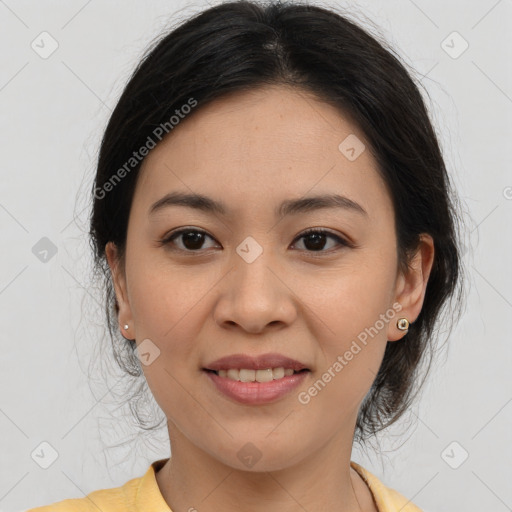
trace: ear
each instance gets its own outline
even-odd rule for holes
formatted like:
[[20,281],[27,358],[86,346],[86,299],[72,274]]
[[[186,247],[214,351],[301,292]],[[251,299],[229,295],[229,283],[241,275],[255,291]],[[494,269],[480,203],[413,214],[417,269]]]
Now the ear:
[[[396,318],[406,318],[411,324],[415,321],[419,315],[423,304],[427,285],[434,259],[434,242],[431,236],[423,233],[420,237],[420,243],[414,255],[409,262],[407,270],[399,273],[395,286],[395,303],[399,303],[402,307]],[[396,341],[400,339],[405,335],[407,331],[402,331],[397,328],[396,321],[389,323],[387,336],[389,341]]]
[[[129,339],[135,338],[134,334],[135,330],[133,319],[128,297],[124,267],[121,263],[119,257],[119,252],[117,246],[112,242],[108,242],[105,247],[105,253],[111,272],[116,298],[116,302],[118,306],[118,319],[123,336]],[[128,329],[123,328],[125,324],[129,325]]]

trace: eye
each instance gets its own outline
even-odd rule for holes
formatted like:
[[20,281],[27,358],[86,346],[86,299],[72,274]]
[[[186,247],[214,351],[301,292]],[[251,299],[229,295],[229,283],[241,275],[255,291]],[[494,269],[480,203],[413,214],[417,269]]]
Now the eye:
[[[205,231],[193,228],[181,228],[171,234],[161,241],[161,245],[175,245],[177,249],[186,252],[198,252],[202,249],[206,239],[215,240],[210,236]],[[299,247],[300,250],[305,250],[311,252],[329,252],[325,248],[327,239],[335,241],[334,245],[352,247],[351,243],[337,235],[326,230],[310,228],[294,240],[299,240],[304,239],[304,249]],[[181,243],[175,243],[178,239]]]
[[311,228],[297,238],[296,240],[304,239],[306,241],[302,244],[305,246],[305,250],[312,252],[328,252],[321,249],[325,248],[327,238],[328,239],[334,240],[338,245],[350,247],[352,246],[349,242],[337,235],[326,230]]
[[171,244],[178,245],[174,241],[181,238],[181,247],[178,247],[178,250],[191,252],[195,252],[201,249],[204,242],[205,238],[209,238],[213,240],[207,233],[201,230],[190,228],[183,228],[172,233],[161,242],[162,245],[167,245]]

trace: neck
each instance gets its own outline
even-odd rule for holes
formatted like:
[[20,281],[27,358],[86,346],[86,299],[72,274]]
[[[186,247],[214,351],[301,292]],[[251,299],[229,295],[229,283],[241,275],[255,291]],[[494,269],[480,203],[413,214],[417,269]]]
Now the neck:
[[240,470],[223,463],[195,445],[177,429],[169,427],[172,450],[172,456],[156,475],[158,485],[165,500],[172,510],[211,512],[222,510],[226,512],[239,512],[242,499],[245,509],[255,512],[294,512],[299,511],[318,512],[328,510],[340,512],[355,512],[375,510],[368,500],[369,490],[359,476],[350,466],[351,444],[346,442],[342,443],[343,435],[333,438],[319,450],[284,468],[273,470]]

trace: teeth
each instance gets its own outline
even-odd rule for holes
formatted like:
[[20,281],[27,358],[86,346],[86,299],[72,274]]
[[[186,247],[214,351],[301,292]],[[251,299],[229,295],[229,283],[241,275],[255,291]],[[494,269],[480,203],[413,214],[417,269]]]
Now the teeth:
[[230,379],[245,382],[268,382],[288,376],[293,375],[294,371],[293,369],[286,369],[282,367],[273,368],[257,370],[249,369],[238,369],[220,370],[217,372],[220,377],[226,377]]

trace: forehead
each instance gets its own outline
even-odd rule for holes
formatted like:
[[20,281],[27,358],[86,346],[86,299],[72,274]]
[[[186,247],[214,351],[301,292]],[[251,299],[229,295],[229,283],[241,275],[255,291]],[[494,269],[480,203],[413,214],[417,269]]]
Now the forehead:
[[282,86],[266,86],[255,90],[234,93],[201,106],[180,122],[146,157],[141,168],[136,193],[146,204],[172,190],[192,191],[219,197],[228,197],[241,208],[252,198],[278,199],[304,195],[309,191],[317,193],[338,192],[350,197],[355,195],[364,206],[377,202],[389,209],[390,199],[362,131],[349,118],[334,107],[319,100],[307,92]]

